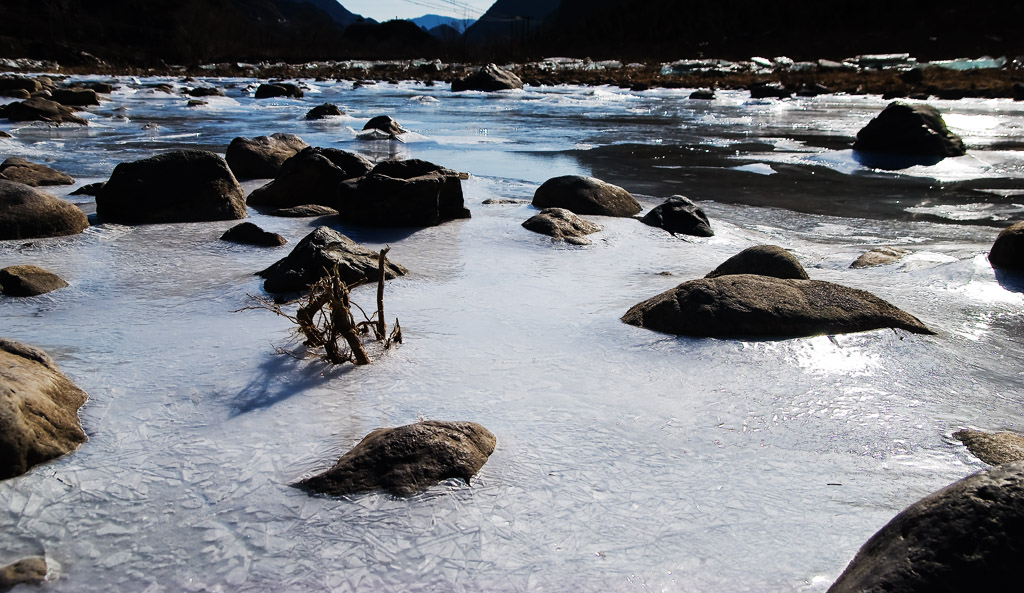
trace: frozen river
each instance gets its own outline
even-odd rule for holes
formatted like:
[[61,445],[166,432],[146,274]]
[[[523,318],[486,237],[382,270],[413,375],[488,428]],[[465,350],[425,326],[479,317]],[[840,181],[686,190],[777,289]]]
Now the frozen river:
[[[100,223],[77,237],[0,242],[0,266],[31,263],[57,272],[71,287],[30,299],[0,298],[0,334],[43,348],[90,397],[80,414],[90,440],[74,453],[0,484],[0,566],[32,554],[48,557],[54,592],[335,591],[819,592],[829,587],[868,536],[918,498],[984,467],[949,435],[962,427],[1017,430],[1023,410],[1024,281],[995,274],[985,256],[1000,227],[1024,217],[1024,103],[1001,100],[932,101],[968,146],[968,156],[896,172],[868,169],[848,150],[856,131],[887,104],[875,95],[751,101],[745,92],[723,92],[711,103],[688,100],[689,90],[546,87],[492,94],[451,92],[444,86],[307,82],[306,98],[254,100],[242,79],[199,81],[228,91],[200,107],[186,107],[187,97],[151,91],[162,79],[121,79],[110,100],[88,111],[88,128],[1,123],[0,157],[22,156],[73,175],[82,184],[106,179],[116,164],[187,146],[223,153],[232,138],[292,131],[313,145],[358,151],[373,159],[420,158],[471,174],[463,185],[472,218],[422,230],[337,228],[371,249],[391,245],[390,258],[411,271],[385,288],[388,318],[400,318],[406,342],[368,367],[334,367],[274,354],[289,341],[289,322],[263,310],[234,313],[263,288],[255,273],[277,260],[322,220],[274,218],[250,210],[250,220],[289,239],[289,246],[267,250],[217,241],[234,221],[130,227]],[[702,276],[742,249],[762,242],[784,246],[798,257],[813,277],[871,291],[921,319],[936,336],[885,330],[843,336],[767,341],[676,338],[620,323],[628,307],[686,280]],[[377,492],[345,497],[311,497],[289,484],[325,469],[374,427],[403,425],[419,419],[475,421],[497,435],[497,448],[470,487],[452,480],[406,500]],[[539,183],[563,174],[589,174],[626,187],[648,208],[679,192],[699,202],[711,218],[714,238],[683,240],[633,220],[589,217],[605,226],[587,248],[556,244],[519,226],[536,211],[527,204],[484,205],[488,198],[530,199]],[[388,113],[413,132],[402,142],[356,140],[355,134],[369,118]],[[864,251],[884,244],[913,250],[897,264],[853,271],[848,265]],[[322,102],[338,103],[348,115],[328,122],[306,122],[305,111]],[[90,214],[95,206],[89,196],[68,196]],[[356,302],[372,303],[374,288],[356,290]]]

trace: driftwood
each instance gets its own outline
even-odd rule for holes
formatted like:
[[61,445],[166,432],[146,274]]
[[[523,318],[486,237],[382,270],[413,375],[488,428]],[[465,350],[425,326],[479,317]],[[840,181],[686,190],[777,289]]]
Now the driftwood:
[[[390,248],[386,247],[379,252],[379,268],[377,292],[377,310],[369,317],[358,304],[351,300],[351,290],[364,284],[364,279],[350,285],[343,281],[336,267],[310,286],[307,299],[294,314],[287,313],[282,305],[263,297],[249,296],[255,303],[240,310],[266,309],[293,322],[303,339],[307,354],[312,353],[333,364],[351,362],[357,365],[369,364],[371,360],[364,345],[364,338],[372,334],[374,341],[381,342],[385,351],[394,344],[402,342],[401,328],[397,317],[393,331],[388,335],[383,310],[384,288],[387,254]],[[357,309],[362,315],[363,321],[356,322],[352,309]],[[278,348],[278,352],[303,358],[293,352]]]

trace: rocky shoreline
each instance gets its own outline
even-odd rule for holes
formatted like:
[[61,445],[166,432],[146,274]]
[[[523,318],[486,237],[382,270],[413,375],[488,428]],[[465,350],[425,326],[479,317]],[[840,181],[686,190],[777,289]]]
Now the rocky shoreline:
[[[517,75],[527,86],[586,85],[608,85],[640,91],[654,88],[743,89],[770,88],[770,96],[811,95],[833,93],[884,95],[888,98],[908,97],[917,99],[1008,98],[1024,101],[1024,59],[997,58],[961,59],[921,62],[906,54],[857,56],[841,61],[796,62],[784,57],[751,59],[743,61],[704,59],[624,64],[615,60],[597,62],[587,59],[551,58],[534,62],[506,64],[501,67]],[[218,77],[250,77],[270,79],[312,78],[323,81],[387,82],[416,81],[430,85],[455,82],[481,69],[481,64],[444,63],[439,60],[331,61],[300,63],[271,62],[251,63],[238,62],[195,65],[154,64],[146,67],[113,65],[100,61],[87,65],[64,65],[52,61],[0,59],[0,69],[14,73],[47,72],[68,75]]]

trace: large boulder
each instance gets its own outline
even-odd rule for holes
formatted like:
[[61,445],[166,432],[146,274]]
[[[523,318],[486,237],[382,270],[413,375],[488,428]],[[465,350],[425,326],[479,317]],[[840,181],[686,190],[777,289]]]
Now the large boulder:
[[363,127],[363,131],[375,131],[379,132],[381,137],[394,138],[408,131],[402,127],[399,122],[390,116],[384,115],[371,118]]
[[1024,435],[1008,432],[1001,432],[991,433],[975,430],[966,429],[955,432],[952,436],[962,442],[972,454],[984,462],[993,465],[999,465],[1013,461],[1024,461]]
[[43,350],[0,337],[0,479],[7,479],[25,473],[33,466],[68,453],[87,440],[79,421],[77,412],[87,399],[87,395],[62,374],[54,361]]
[[123,224],[147,224],[241,219],[247,216],[243,191],[224,159],[211,152],[196,150],[179,150],[137,161],[118,164],[110,178],[96,196],[96,210],[99,217],[105,221]]
[[54,273],[33,265],[17,265],[0,269],[0,294],[17,297],[27,297],[41,295],[68,286],[66,282]]
[[257,99],[268,98],[284,97],[291,98],[299,98],[303,97],[303,92],[298,86],[294,84],[278,82],[279,83],[268,83],[260,84],[253,95]]
[[288,241],[280,234],[268,232],[252,222],[243,222],[227,230],[220,238],[220,240],[242,244],[270,247],[285,245]]
[[1024,553],[1024,462],[1012,462],[969,476],[920,500],[901,512],[867,541],[827,593],[908,593],[1013,590],[1023,582],[1018,562]]
[[97,92],[91,89],[57,89],[52,92],[52,100],[69,107],[78,107],[96,105],[100,104],[99,98]]
[[641,205],[629,192],[622,188],[591,177],[571,175],[556,177],[548,180],[537,189],[531,204],[540,209],[555,207],[564,208],[580,215],[599,215],[623,217],[634,216],[642,210]]
[[994,242],[988,255],[990,263],[994,266],[1014,270],[1024,270],[1024,220],[1013,224],[1001,231]]
[[0,116],[16,122],[25,121],[41,121],[58,124],[65,123],[71,123],[83,125],[88,125],[87,121],[74,114],[74,110],[57,102],[40,97],[33,97],[23,101],[15,102],[0,107]]
[[451,83],[451,90],[455,92],[468,90],[487,91],[497,91],[523,88],[523,81],[513,73],[502,69],[492,63],[482,68],[477,72],[462,79],[456,80]]
[[967,154],[963,142],[958,136],[949,131],[937,109],[927,104],[909,104],[897,101],[890,104],[877,116],[858,132],[856,142],[853,147],[854,151],[888,153],[937,157],[953,157]]
[[710,237],[714,235],[708,217],[700,207],[684,196],[678,195],[669,197],[663,204],[657,206],[640,219],[642,223],[664,229],[674,234],[678,234],[702,237]]
[[36,79],[24,77],[2,76],[0,79],[0,91],[15,90],[23,90],[30,93],[38,92],[42,89],[41,83]]
[[70,235],[79,233],[89,226],[88,219],[81,209],[74,205],[44,192],[23,184],[0,179],[0,240],[37,238]]
[[29,557],[18,561],[8,566],[0,568],[0,593],[5,593],[18,585],[39,585],[44,582],[48,571],[47,565],[44,557]]
[[275,178],[279,173],[284,162],[310,145],[294,134],[276,133],[269,136],[260,136],[253,138],[237,137],[232,140],[227,149],[225,159],[237,179],[252,179]]
[[821,281],[785,279],[749,274],[740,274],[691,280],[634,306],[621,318],[625,323],[666,333],[698,337],[733,337],[776,338],[839,334],[885,328],[900,328],[915,333],[929,334],[933,333],[914,317],[867,292]]
[[329,103],[323,103],[308,111],[305,116],[305,120],[318,120],[336,116],[342,116],[346,114],[336,105]]
[[446,479],[457,478],[469,483],[472,478],[486,462],[496,445],[495,436],[478,423],[466,422],[422,421],[414,424],[392,428],[380,428],[373,431],[342,457],[330,470],[302,481],[299,485],[312,491],[336,496],[367,491],[384,490],[398,496],[410,496],[421,492]]
[[550,236],[557,240],[563,240],[574,245],[586,245],[592,242],[585,236],[602,230],[602,226],[580,218],[568,210],[561,208],[547,208],[522,223],[523,227],[534,232]]
[[41,164],[32,163],[20,157],[11,157],[0,163],[0,179],[5,179],[34,187],[53,185],[70,185],[75,183],[74,178],[68,175]]
[[[264,288],[269,293],[301,292],[337,267],[341,280],[350,284],[363,280],[372,279],[378,277],[379,253],[361,246],[342,234],[328,227],[323,226],[316,229],[299,242],[289,255],[256,274],[265,279]],[[407,274],[406,268],[387,260],[385,271],[386,280]]]
[[728,259],[711,272],[707,274],[704,278],[713,278],[727,275],[742,274],[752,274],[783,279],[810,279],[805,270],[798,260],[788,251],[780,247],[772,245],[757,245],[746,249]]
[[347,181],[340,186],[336,207],[342,220],[352,224],[367,226],[418,227],[434,226],[451,220],[471,217],[470,212],[464,205],[460,173],[423,160],[411,159],[385,161],[377,165],[366,175],[360,178]]
[[300,151],[282,164],[280,172],[273,181],[251,192],[247,200],[249,206],[278,209],[308,204],[317,204],[335,208],[340,184],[346,180],[363,176],[373,168],[372,162],[358,154],[331,148],[308,147]]

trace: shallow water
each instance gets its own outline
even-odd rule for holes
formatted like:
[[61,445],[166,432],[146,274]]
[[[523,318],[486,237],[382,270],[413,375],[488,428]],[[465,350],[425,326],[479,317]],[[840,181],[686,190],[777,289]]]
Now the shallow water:
[[[1000,100],[935,101],[953,130],[964,136],[970,156],[897,172],[867,169],[847,149],[857,130],[886,104],[875,96],[753,101],[726,91],[711,105],[688,100],[688,91],[561,87],[484,95],[416,85],[313,83],[304,100],[253,100],[241,92],[250,80],[209,80],[229,94],[189,109],[184,98],[145,90],[164,79],[122,80],[123,88],[91,113],[88,129],[0,124],[16,138],[0,140],[0,156],[23,156],[69,172],[82,184],[105,179],[115,164],[187,145],[222,152],[233,137],[294,131],[311,144],[359,151],[373,158],[422,158],[472,174],[463,186],[473,218],[419,231],[336,227],[372,249],[391,244],[390,257],[412,273],[387,284],[386,313],[401,320],[406,343],[368,367],[332,367],[273,354],[290,339],[288,322],[265,311],[238,312],[262,286],[253,274],[289,252],[219,243],[218,236],[235,222],[139,226],[98,225],[77,237],[0,243],[0,266],[31,262],[59,273],[71,287],[32,299],[0,298],[1,334],[44,348],[91,397],[80,413],[90,441],[74,453],[0,484],[1,565],[34,553],[49,558],[53,591],[824,591],[871,534],[916,499],[985,466],[948,435],[962,427],[1020,430],[1023,280],[994,274],[985,255],[1001,224],[1020,218],[1024,199],[1023,104]],[[869,290],[920,318],[938,334],[924,337],[888,330],[841,336],[769,341],[679,339],[625,325],[617,320],[632,304],[711,270],[741,248],[768,242],[792,249],[813,277]],[[408,500],[377,493],[336,498],[310,497],[289,485],[326,468],[370,430],[424,419],[476,420],[497,435],[498,448],[470,486],[452,480]],[[528,198],[547,177],[586,173],[625,185],[650,208],[675,192],[702,202],[716,232],[714,238],[682,240],[632,220],[593,218],[605,226],[588,248],[556,244],[519,226],[534,212],[528,204],[484,205],[486,198]],[[402,142],[360,141],[354,135],[370,117],[387,113],[413,131]],[[856,271],[847,266],[866,249],[897,245],[914,252],[894,265]],[[251,220],[295,243],[319,223],[250,213]],[[338,103],[348,115],[329,122],[305,122],[302,114],[323,101]],[[372,288],[357,289],[356,302],[372,302]],[[90,213],[92,198],[71,197]]]

